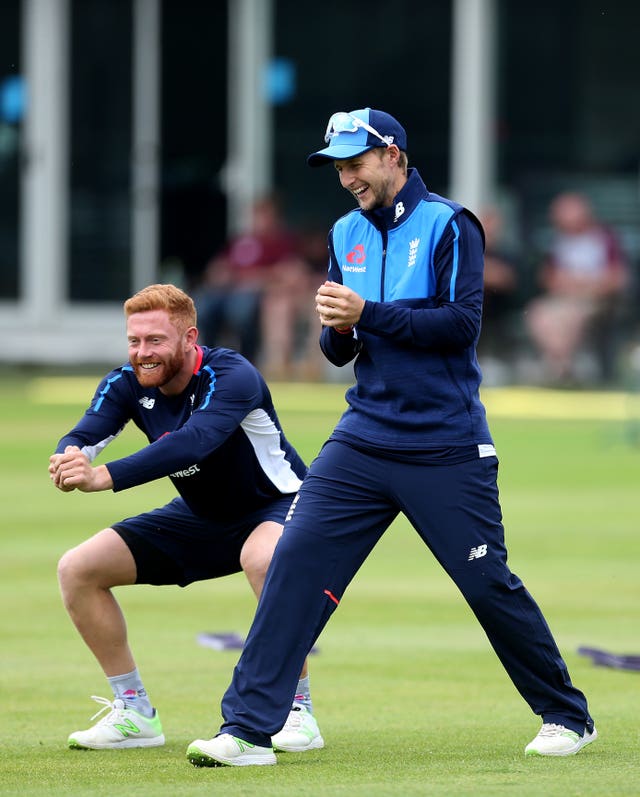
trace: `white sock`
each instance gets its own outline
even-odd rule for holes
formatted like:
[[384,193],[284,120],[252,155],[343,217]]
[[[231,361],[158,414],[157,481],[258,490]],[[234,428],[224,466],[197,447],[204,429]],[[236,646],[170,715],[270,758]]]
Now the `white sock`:
[[132,672],[116,676],[108,677],[109,683],[113,691],[114,698],[123,700],[126,708],[133,709],[144,716],[149,718],[153,716],[154,710],[150,702],[137,668],[132,671]]

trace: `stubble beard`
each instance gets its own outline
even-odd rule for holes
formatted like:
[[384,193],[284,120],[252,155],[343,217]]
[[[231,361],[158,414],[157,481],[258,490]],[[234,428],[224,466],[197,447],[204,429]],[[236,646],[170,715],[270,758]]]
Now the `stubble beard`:
[[369,183],[367,192],[365,192],[367,199],[363,197],[363,201],[356,197],[361,210],[366,211],[372,211],[386,206],[388,196],[391,192],[390,185],[385,182],[375,186]]

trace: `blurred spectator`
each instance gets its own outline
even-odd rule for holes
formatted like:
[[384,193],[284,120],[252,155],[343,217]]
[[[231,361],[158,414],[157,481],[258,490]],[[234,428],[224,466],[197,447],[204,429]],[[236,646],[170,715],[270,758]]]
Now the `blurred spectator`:
[[288,378],[292,375],[293,360],[297,341],[299,319],[308,315],[307,306],[311,299],[310,268],[300,255],[298,238],[285,225],[279,200],[274,194],[258,199],[253,206],[251,229],[232,239],[206,266],[201,285],[194,293],[203,342],[211,346],[223,345],[231,337],[231,344],[253,363],[258,364],[269,379]]
[[498,367],[504,366],[512,357],[514,344],[512,330],[512,322],[518,290],[518,273],[516,257],[505,243],[503,236],[503,219],[500,210],[494,206],[487,206],[479,215],[485,234],[483,322],[478,347],[478,355],[483,365],[483,372],[493,366]]
[[539,280],[543,293],[528,304],[525,316],[529,333],[541,356],[545,380],[558,384],[579,384],[587,380],[611,378],[614,365],[612,351],[619,325],[629,273],[627,263],[616,236],[596,218],[591,205],[584,195],[568,192],[558,195],[551,203],[549,212],[553,233],[550,249],[541,267]]

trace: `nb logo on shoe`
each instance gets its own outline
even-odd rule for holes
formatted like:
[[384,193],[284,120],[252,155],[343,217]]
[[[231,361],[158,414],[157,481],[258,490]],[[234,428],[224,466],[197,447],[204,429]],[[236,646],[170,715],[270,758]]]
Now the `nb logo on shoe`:
[[123,723],[114,723],[113,727],[119,730],[125,738],[129,737],[131,733],[140,733],[140,729],[129,719],[125,719]]
[[468,557],[468,561],[472,561],[474,559],[478,559],[484,557],[487,553],[487,544],[483,544],[476,547],[472,547]]

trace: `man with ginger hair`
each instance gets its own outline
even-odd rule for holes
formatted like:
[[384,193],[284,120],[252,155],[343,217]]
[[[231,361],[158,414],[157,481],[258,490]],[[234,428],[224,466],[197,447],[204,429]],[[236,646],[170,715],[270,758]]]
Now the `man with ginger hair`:
[[[61,439],[50,459],[49,472],[54,485],[63,492],[119,491],[168,476],[180,494],[165,506],[115,523],[64,554],[59,563],[59,580],[64,604],[78,631],[104,671],[113,692],[113,699],[93,697],[103,707],[93,718],[108,711],[94,726],[69,735],[68,746],[78,749],[106,749],[161,746],[165,739],[157,710],[151,704],[128,644],[125,620],[111,588],[134,584],[186,586],[195,581],[221,577],[243,570],[257,598],[260,594],[269,562],[293,498],[305,474],[306,466],[284,435],[267,386],[258,370],[234,350],[199,346],[193,299],[173,285],[150,285],[124,302],[129,355],[129,362],[113,370],[99,383],[91,404],[75,427]],[[293,752],[321,748],[324,744],[312,712],[307,666],[305,661],[290,715],[281,731],[273,736],[274,747]],[[149,444],[129,455],[97,466],[92,462],[131,420],[148,438]]]

